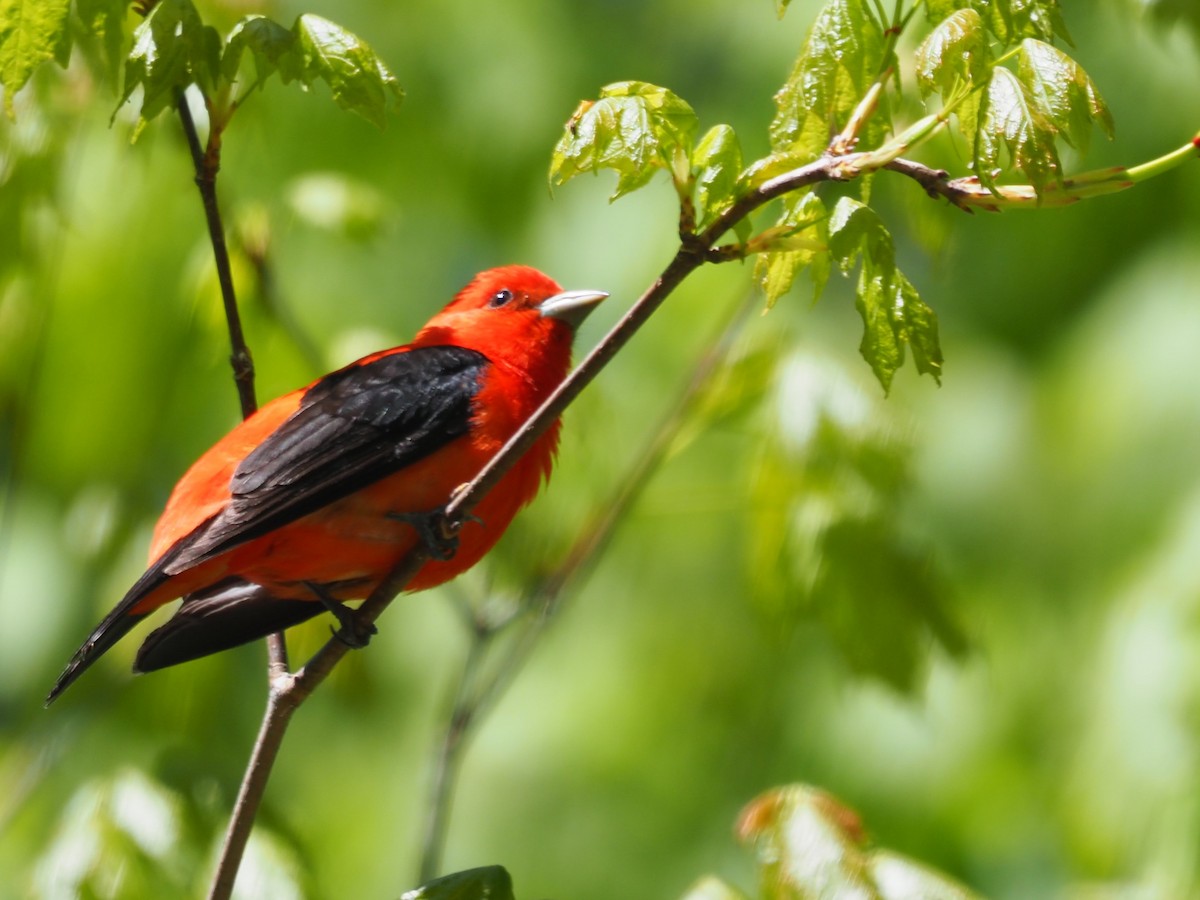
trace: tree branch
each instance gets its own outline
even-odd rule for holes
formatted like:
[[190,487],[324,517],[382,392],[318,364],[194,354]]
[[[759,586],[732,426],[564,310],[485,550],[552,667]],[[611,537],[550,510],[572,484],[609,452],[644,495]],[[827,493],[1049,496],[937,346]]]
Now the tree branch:
[[[216,179],[220,166],[220,131],[210,114],[210,128],[206,145],[203,149],[186,95],[182,91],[177,98],[177,110],[193,161],[195,180],[204,208],[231,344],[231,363],[243,418],[247,418],[257,410],[253,361],[242,328],[216,189]],[[272,767],[294,708],[287,703],[287,695],[272,688],[269,693],[267,707],[247,770],[242,782],[209,895],[212,900],[224,900],[230,896],[254,819],[263,794],[267,775]],[[286,643],[282,632],[267,637],[269,680],[271,684],[289,676]]]
[[206,148],[202,149],[197,131],[185,93],[181,92],[177,101],[178,112],[193,160],[196,184],[203,204],[217,272],[231,344],[231,360],[243,418],[250,416],[256,409],[253,362],[245,340],[237,304],[227,246],[217,198],[216,179],[220,164],[220,133],[211,126]]
[[513,619],[505,620],[499,627],[473,621],[469,644],[446,725],[437,748],[421,857],[419,883],[427,883],[439,874],[457,777],[466,745],[527,662],[539,640],[569,595],[568,589],[578,585],[605,550],[618,527],[662,463],[718,369],[724,363],[758,300],[757,292],[747,291],[742,302],[735,304],[713,340],[700,353],[685,386],[607,502],[600,504],[556,568],[523,597],[519,606],[533,615],[483,685],[472,687],[491,642]]

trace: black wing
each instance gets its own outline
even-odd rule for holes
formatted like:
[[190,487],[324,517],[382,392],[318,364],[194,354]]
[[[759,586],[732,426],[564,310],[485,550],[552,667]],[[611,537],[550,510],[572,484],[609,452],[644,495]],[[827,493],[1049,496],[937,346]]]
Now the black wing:
[[451,346],[433,346],[396,353],[337,371],[310,387],[296,412],[240,463],[232,477],[230,504],[218,515],[178,544],[164,559],[166,573],[173,574],[295,520],[415,462],[468,432],[473,402],[487,358],[475,351]]

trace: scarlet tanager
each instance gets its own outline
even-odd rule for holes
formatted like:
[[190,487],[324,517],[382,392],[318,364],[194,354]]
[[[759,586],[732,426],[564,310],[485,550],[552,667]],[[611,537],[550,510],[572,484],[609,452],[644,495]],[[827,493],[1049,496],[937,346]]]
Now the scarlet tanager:
[[[574,329],[606,294],[598,291],[566,291],[537,269],[508,265],[480,273],[406,345],[374,353],[263,406],[203,454],[177,483],[155,528],[148,569],[80,647],[46,698],[51,702],[142,618],[176,598],[184,598],[172,618],[148,635],[136,656],[135,671],[150,671],[233,647],[307,620],[328,608],[340,613],[340,601],[365,598],[422,537],[421,517],[446,505],[457,487],[469,481],[567,376]],[[482,500],[459,533],[456,553],[430,557],[407,586],[411,592],[437,586],[471,567],[492,548],[521,507],[530,502],[551,471],[561,424],[556,421]]]

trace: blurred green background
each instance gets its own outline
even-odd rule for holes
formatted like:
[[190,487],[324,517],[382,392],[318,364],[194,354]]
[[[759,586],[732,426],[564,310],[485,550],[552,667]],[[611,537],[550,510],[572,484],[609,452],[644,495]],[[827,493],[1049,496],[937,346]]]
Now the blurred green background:
[[[1188,898],[1200,892],[1200,169],[1189,165],[1134,190],[1062,210],[965,217],[896,176],[876,178],[874,199],[896,234],[902,265],[940,316],[947,360],[942,388],[905,370],[886,400],[856,351],[860,333],[848,283],[838,278],[815,309],[802,287],[743,331],[712,405],[686,431],[605,554],[470,747],[456,799],[445,868],[503,863],[523,898],[677,897],[706,872],[752,887],[751,859],[730,832],[738,809],[764,788],[800,780],[825,787],[860,812],[878,843],[925,860],[993,898]],[[183,896],[200,893],[265,702],[264,650],[257,645],[135,680],[127,674],[137,641],[124,641],[48,712],[40,701],[72,650],[141,571],[150,528],[176,477],[238,417],[210,253],[178,123],[164,116],[131,145],[132,114],[109,119],[116,96],[79,58],[68,72],[42,71],[0,128],[0,624],[0,897]],[[818,3],[796,0],[782,23],[769,0],[356,2],[270,6],[279,21],[318,11],[365,37],[396,73],[408,96],[385,132],[276,81],[246,106],[227,134],[220,188],[231,230],[268,251],[270,291],[241,252],[235,260],[263,399],[376,348],[402,342],[478,269],[517,260],[542,267],[566,285],[613,293],[579,335],[586,348],[654,278],[674,250],[675,208],[666,180],[609,206],[607,175],[547,191],[548,155],[574,105],[611,81],[636,78],[673,88],[710,124],[734,124],[750,159],[766,153],[772,94],[786,76]],[[393,897],[414,884],[433,747],[467,645],[456,604],[512,592],[555,561],[651,434],[716,327],[751,287],[751,268],[734,264],[697,273],[570,412],[553,486],[514,526],[491,565],[440,591],[397,601],[368,651],[354,654],[296,717],[270,786],[242,883],[247,897]],[[1138,163],[1182,144],[1200,125],[1200,58],[1195,31],[1154,23],[1125,0],[1063,2],[1081,61],[1109,100],[1119,131],[1069,168]],[[824,524],[872,521],[938,595],[937,616],[887,589],[870,541],[827,559],[819,554]],[[862,567],[852,597],[812,589],[833,567]],[[963,148],[945,138],[919,158],[964,174]],[[294,658],[320,644],[326,622],[292,632]],[[208,20],[226,27],[246,9],[200,4]]]

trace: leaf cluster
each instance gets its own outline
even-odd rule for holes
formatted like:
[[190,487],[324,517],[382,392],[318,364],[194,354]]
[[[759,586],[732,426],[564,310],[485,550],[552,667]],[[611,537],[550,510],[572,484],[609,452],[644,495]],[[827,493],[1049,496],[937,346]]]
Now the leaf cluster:
[[[834,268],[849,277],[857,267],[856,306],[863,323],[862,353],[885,391],[910,352],[918,372],[939,379],[942,363],[936,316],[897,264],[894,243],[884,220],[870,206],[871,177],[938,132],[953,117],[972,148],[970,184],[960,184],[961,206],[1000,209],[1002,203],[1026,201],[1025,186],[1001,186],[1006,170],[1024,179],[1037,199],[1055,190],[1055,202],[1068,202],[1075,192],[1108,190],[1086,178],[1064,181],[1059,143],[1085,153],[1094,124],[1111,137],[1113,120],[1093,80],[1056,42],[1070,42],[1057,0],[897,0],[889,14],[879,0],[827,0],[818,12],[789,75],[775,96],[776,112],[769,126],[770,154],[746,163],[738,137],[729,125],[715,125],[696,140],[700,121],[690,105],[666,88],[641,82],[622,82],[604,87],[596,100],[581,103],[554,151],[550,171],[551,184],[562,184],[581,173],[612,169],[618,178],[613,200],[646,185],[657,171],[667,171],[679,199],[681,240],[699,245],[714,262],[758,256],[755,272],[769,307],[790,291],[800,273],[808,271],[818,298]],[[926,29],[913,60],[917,92],[927,104],[936,93],[942,107],[899,130],[895,111],[904,107],[897,43],[907,28]],[[823,164],[818,181],[852,181],[857,190],[834,201],[808,182],[779,191],[778,184],[816,164]],[[776,197],[781,208],[773,225],[755,229],[750,214]],[[731,230],[737,240],[718,248],[714,242]],[[981,202],[979,191],[995,199]]]
[[211,118],[221,127],[247,96],[276,73],[284,84],[296,83],[306,90],[318,82],[325,82],[338,106],[383,127],[388,112],[404,95],[391,71],[365,42],[338,24],[313,14],[301,14],[289,29],[257,13],[242,18],[225,37],[203,22],[192,0],[166,0],[145,4],[145,18],[133,29],[126,52],[125,26],[128,4],[117,0],[77,0],[71,16],[69,0],[13,0],[0,4],[0,86],[4,87],[6,110],[12,115],[13,95],[23,87],[39,66],[52,60],[65,67],[73,44],[81,38],[101,42],[110,70],[124,66],[118,109],[141,92],[139,117],[142,125],[173,106],[186,88],[195,83],[205,96]]

